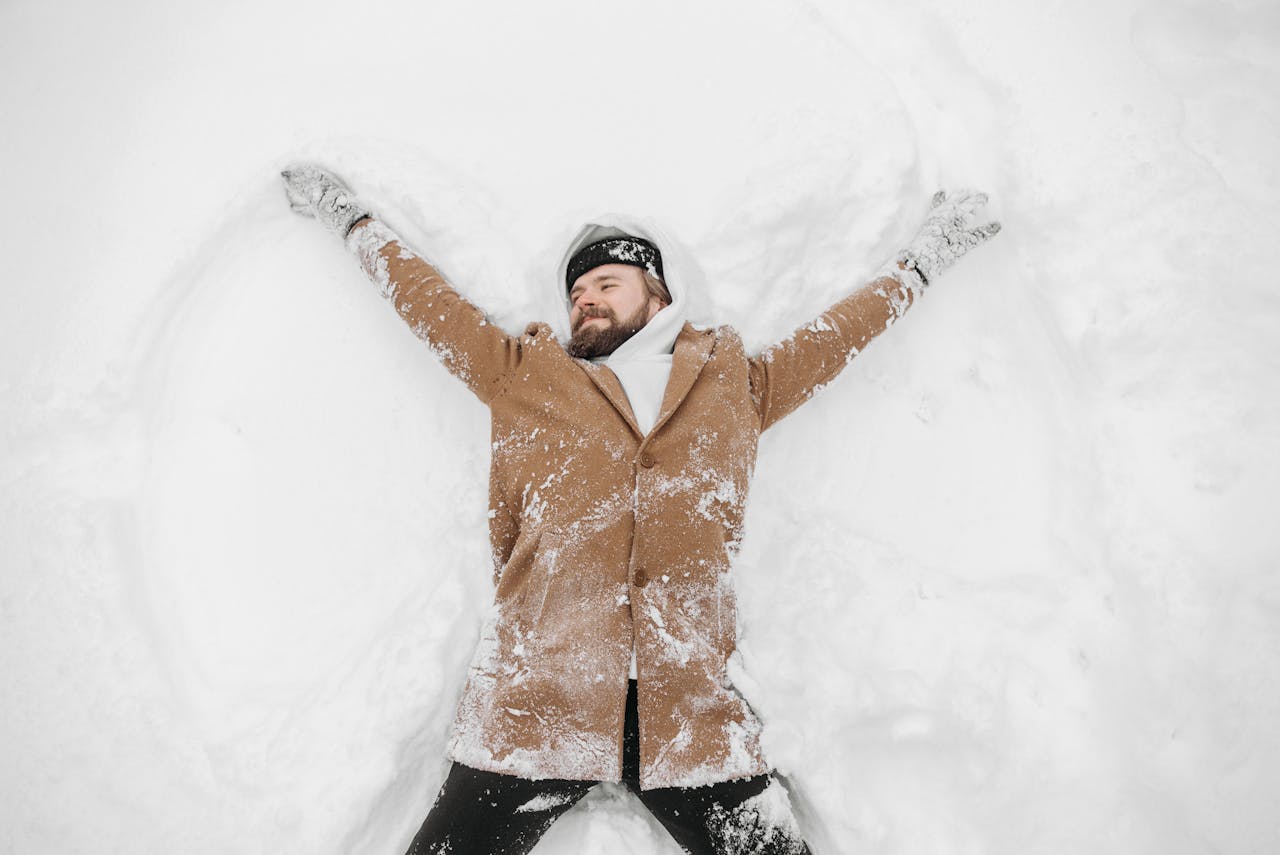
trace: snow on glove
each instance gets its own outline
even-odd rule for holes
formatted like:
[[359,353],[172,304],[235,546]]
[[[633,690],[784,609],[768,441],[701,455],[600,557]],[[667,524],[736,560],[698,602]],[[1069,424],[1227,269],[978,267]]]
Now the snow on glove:
[[281,172],[287,197],[293,210],[304,215],[313,216],[327,229],[345,238],[357,221],[372,214],[358,202],[353,192],[336,176],[317,166],[306,164],[292,165]]
[[895,259],[901,269],[914,272],[919,279],[919,289],[912,288],[918,293],[968,251],[989,239],[1000,231],[1000,223],[995,221],[979,226],[975,225],[976,211],[988,201],[987,194],[970,190],[961,190],[948,197],[947,191],[939,190],[932,198],[932,209],[917,234]]

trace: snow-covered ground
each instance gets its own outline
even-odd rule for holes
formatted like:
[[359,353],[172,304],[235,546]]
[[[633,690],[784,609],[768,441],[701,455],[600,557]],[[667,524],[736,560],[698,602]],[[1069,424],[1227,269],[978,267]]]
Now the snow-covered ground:
[[[1276,281],[1280,124],[1280,6],[1273,2],[728,2],[46,3],[0,4],[0,276],[0,675],[0,850],[16,853],[400,853],[441,785],[449,724],[490,591],[486,529],[487,413],[396,317],[335,238],[289,211],[276,173],[294,159],[327,163],[508,330],[536,318],[562,246],[583,221],[607,209],[653,217],[686,247],[706,280],[693,320],[736,325],[751,348],[779,338],[863,281],[911,235],[936,187],[981,186],[1005,232],[959,265],[824,392],[763,437],[738,573],[743,689],[767,722],[766,747],[788,782],[814,853],[1270,853],[1280,850],[1274,802],[1280,787],[1280,532],[1280,305]],[[551,828],[537,853],[677,853],[675,845],[622,787],[603,784]]]

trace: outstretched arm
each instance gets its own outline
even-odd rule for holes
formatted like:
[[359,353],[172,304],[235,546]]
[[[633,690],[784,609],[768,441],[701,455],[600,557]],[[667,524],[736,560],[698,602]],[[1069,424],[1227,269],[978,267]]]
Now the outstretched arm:
[[357,256],[363,269],[419,338],[425,341],[449,371],[463,381],[486,405],[497,395],[522,357],[521,339],[509,335],[451,286],[436,268],[403,244],[394,232],[370,213],[335,175],[317,167],[302,164],[281,172],[290,204],[299,213],[316,217],[325,228],[344,238],[347,248]]
[[997,222],[974,226],[976,211],[988,201],[985,194],[963,191],[949,197],[941,190],[932,199],[932,210],[912,241],[898,254],[894,268],[839,301],[812,321],[749,360],[749,374],[752,396],[760,416],[762,432],[798,407],[831,381],[869,342],[899,319],[937,277],[970,249],[995,235],[1001,229]]

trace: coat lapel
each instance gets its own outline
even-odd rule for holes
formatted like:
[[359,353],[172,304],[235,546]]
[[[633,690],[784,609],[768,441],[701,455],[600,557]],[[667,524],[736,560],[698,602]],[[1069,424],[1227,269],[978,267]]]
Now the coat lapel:
[[616,375],[609,369],[605,365],[579,360],[578,363],[593,382],[600,390],[621,416],[638,438],[643,439],[643,435],[639,427],[622,386]]
[[658,431],[683,401],[709,357],[716,336],[712,330],[697,330],[687,321],[676,339],[671,372],[665,391],[659,414],[650,435]]
[[[698,330],[686,321],[675,342],[671,371],[665,390],[658,418],[649,435],[659,430],[684,399],[710,355],[715,336],[712,330]],[[606,365],[578,360],[580,366],[618,412],[639,439],[644,439],[624,390],[616,375]]]

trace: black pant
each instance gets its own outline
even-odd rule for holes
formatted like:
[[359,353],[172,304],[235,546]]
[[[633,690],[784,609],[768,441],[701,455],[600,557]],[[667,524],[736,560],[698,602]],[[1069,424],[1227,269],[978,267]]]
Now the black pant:
[[[792,818],[779,815],[780,783],[772,773],[694,788],[639,789],[639,738],[636,681],[630,680],[625,718],[623,780],[687,852],[699,855],[810,855]],[[407,855],[522,855],[529,853],[553,822],[586,794],[596,782],[552,779],[536,781],[475,769],[454,762],[430,812],[409,849]],[[777,789],[762,796],[771,785]]]

